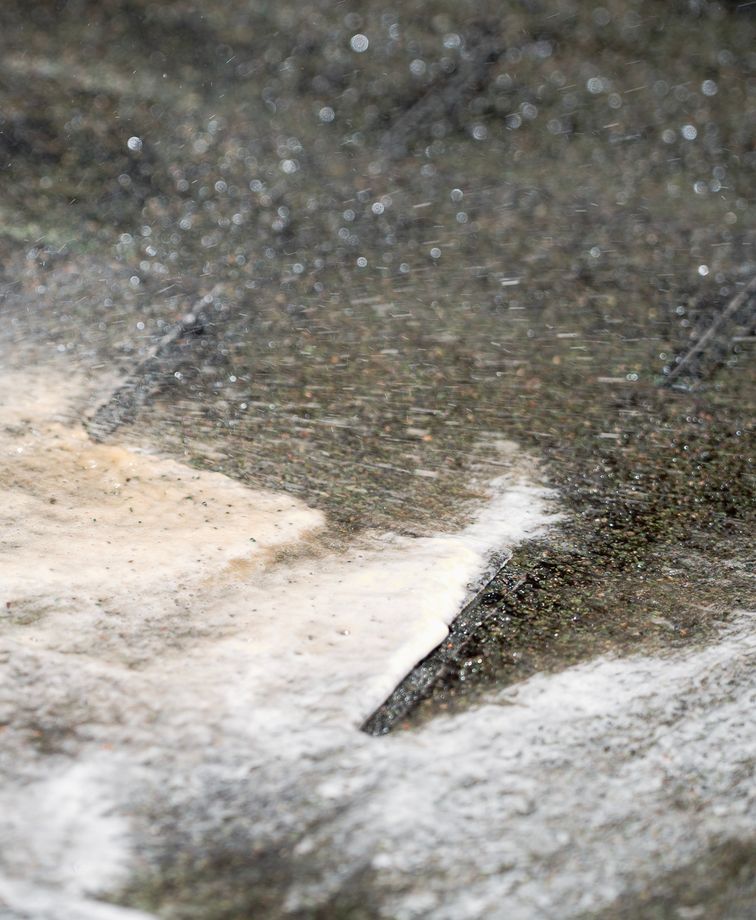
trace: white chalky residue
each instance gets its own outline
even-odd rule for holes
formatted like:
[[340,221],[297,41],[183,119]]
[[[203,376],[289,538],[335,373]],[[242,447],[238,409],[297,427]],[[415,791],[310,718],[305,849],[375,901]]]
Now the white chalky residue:
[[74,895],[62,891],[59,887],[31,884],[0,876],[0,915],[5,920],[73,920],[157,920],[156,915]]
[[[555,516],[547,511],[546,492],[520,475],[500,478],[489,485],[490,498],[470,524],[456,533],[415,539],[375,533],[345,553],[270,567],[271,551],[300,544],[324,527],[324,516],[290,497],[248,489],[221,474],[191,470],[175,461],[90,442],[80,426],[54,421],[61,411],[34,399],[26,412],[31,421],[0,442],[0,451],[9,461],[0,479],[4,553],[0,554],[0,583],[11,610],[46,610],[43,618],[10,631],[16,641],[103,658],[105,654],[127,661],[132,654],[163,669],[167,636],[149,635],[150,623],[174,630],[178,616],[185,625],[199,624],[215,647],[214,658],[264,658],[267,675],[259,690],[268,698],[279,680],[290,683],[304,673],[312,707],[338,709],[340,716],[358,723],[377,707],[416,662],[443,640],[448,626],[486,573],[491,554],[539,532]],[[36,393],[37,381],[17,377],[6,380],[4,416],[18,420],[24,413],[10,404],[11,393]],[[195,642],[184,654],[204,659],[205,643]]]
[[[445,637],[450,621],[490,571],[491,554],[541,530],[552,519],[545,492],[517,473],[489,484],[490,498],[470,525],[456,533],[414,539],[385,533],[365,535],[340,555],[317,551],[317,538],[326,532],[324,516],[291,497],[248,489],[220,474],[195,471],[173,460],[90,441],[76,418],[75,404],[83,402],[76,381],[62,382],[28,373],[0,377],[0,524],[0,601],[7,611],[2,633],[7,665],[0,672],[0,708],[12,719],[56,705],[84,708],[83,723],[104,705],[99,732],[116,738],[114,749],[154,768],[151,746],[172,738],[178,760],[240,737],[263,739],[284,757],[315,750],[319,742],[302,728],[310,723],[352,733],[415,664]],[[86,798],[83,781],[102,760],[82,750],[73,771],[23,781],[24,795],[39,813],[37,821],[23,822],[18,789],[11,783],[5,817],[0,816],[0,841],[14,841],[17,860],[5,860],[5,870],[20,878],[24,867],[44,866],[41,882],[76,896],[112,885],[115,871],[128,860],[128,835],[114,832],[111,812]],[[129,799],[127,769],[111,783],[113,814]],[[34,685],[35,697],[21,702],[22,686]],[[59,812],[46,807],[52,796],[60,801]],[[290,555],[287,564],[274,560],[281,550]],[[511,449],[501,455],[516,468]]]
[[[598,659],[553,675],[539,675],[492,696],[488,704],[453,717],[438,717],[420,732],[365,742],[341,763],[346,775],[373,775],[366,791],[350,795],[343,779],[340,818],[305,838],[313,853],[327,845],[333,853],[331,870],[311,883],[293,881],[287,904],[291,910],[323,902],[337,891],[345,874],[368,864],[381,875],[384,887],[380,916],[445,920],[530,920],[534,917],[577,917],[606,908],[625,891],[628,878],[653,880],[699,859],[723,840],[752,840],[756,792],[751,776],[756,757],[756,612],[737,611],[720,640],[703,649],[689,649],[664,658]],[[339,769],[331,766],[331,785]]]
[[[119,774],[116,764],[102,757],[71,765],[63,761],[53,773],[40,781],[23,787],[0,792],[0,809],[9,825],[5,831],[16,841],[15,847],[8,849],[5,860],[11,867],[33,866],[38,881],[53,878],[73,894],[82,895],[90,891],[90,883],[96,880],[96,886],[113,885],[123,880],[124,863],[121,857],[128,834],[128,825],[123,817],[114,812],[111,799],[113,786],[118,784]],[[28,827],[39,829],[40,833],[28,835]]]
[[[6,433],[0,439],[0,582],[3,602],[13,609],[56,606],[58,623],[64,610],[68,634],[74,622],[82,628],[103,617],[103,607],[110,616],[135,615],[135,606],[160,616],[160,610],[236,560],[263,561],[272,550],[297,541],[323,525],[323,515],[286,496],[253,491],[218,473],[197,471],[174,461],[115,446],[91,443],[81,426],[67,422],[66,387],[25,374],[5,375],[0,386],[0,425]],[[42,634],[25,628],[27,640]],[[52,635],[49,623],[41,629]]]
[[[746,768],[756,757],[753,615],[739,611],[718,641],[665,656],[596,660],[553,675],[540,675],[490,697],[488,704],[453,717],[438,718],[419,731],[374,740],[354,730],[418,658],[444,637],[449,621],[489,571],[489,554],[541,530],[550,521],[548,495],[515,473],[491,484],[491,497],[459,533],[417,538],[370,533],[338,555],[315,551],[324,520],[293,500],[277,517],[293,521],[286,562],[271,558],[283,546],[269,513],[281,497],[252,492],[215,475],[201,481],[210,498],[229,488],[269,541],[240,553],[244,527],[214,519],[221,551],[185,565],[192,542],[176,522],[172,492],[152,524],[176,524],[174,553],[165,536],[155,538],[155,570],[134,579],[124,564],[121,587],[103,570],[101,586],[115,615],[66,601],[61,571],[46,583],[50,603],[35,622],[3,626],[0,644],[0,724],[7,724],[0,752],[4,789],[0,810],[0,915],[48,920],[125,920],[145,917],[96,901],[96,895],[122,880],[149,852],[149,840],[170,847],[174,828],[201,847],[224,846],[223,830],[230,818],[241,820],[249,852],[291,847],[292,879],[284,904],[292,911],[324,908],[350,875],[372,874],[382,918],[530,920],[535,916],[570,918],[605,909],[626,890],[697,861],[722,840],[748,840],[753,830],[754,790]],[[40,396],[34,414],[27,406],[0,434],[7,501],[19,498],[8,477],[13,468],[31,511],[5,552],[28,561],[35,538],[47,547],[55,532],[77,535],[64,518],[39,514],[38,491],[66,477],[44,478],[41,446],[48,445],[51,467],[61,470],[65,454],[87,456],[92,448],[61,415],[55,422]],[[83,556],[70,577],[84,597],[97,595],[97,559],[86,565],[90,544],[79,535],[71,546]],[[36,754],[25,718],[54,729],[69,727],[74,737],[57,742],[67,753]],[[146,839],[136,837],[129,816],[148,801],[156,816]],[[136,456],[158,478],[183,469],[156,457]],[[85,471],[74,484],[95,490],[100,480]],[[18,591],[26,584],[6,558],[3,562]],[[117,500],[113,498],[106,525],[117,529]],[[315,858],[319,871],[296,871]],[[176,591],[185,599],[177,614],[172,598]]]
[[[252,582],[241,584],[216,603],[218,612],[236,610],[251,626],[216,645],[214,656],[228,667],[248,655],[252,632],[256,649],[268,655],[267,676],[258,686],[270,701],[271,688],[301,682],[296,699],[299,710],[329,713],[332,717],[358,726],[391,692],[416,663],[446,638],[449,625],[488,572],[490,552],[506,548],[526,537],[540,533],[549,519],[544,491],[520,479],[499,479],[492,484],[492,498],[481,508],[475,521],[457,533],[416,539],[385,534],[366,539],[361,550],[349,549],[344,556],[304,561],[262,573]],[[194,653],[200,657],[205,653],[198,647]],[[255,616],[242,611],[256,610]]]

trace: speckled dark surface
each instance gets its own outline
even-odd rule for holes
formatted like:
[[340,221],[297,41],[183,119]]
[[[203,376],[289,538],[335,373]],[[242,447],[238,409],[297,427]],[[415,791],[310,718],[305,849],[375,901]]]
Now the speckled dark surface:
[[[334,545],[369,527],[425,534],[462,523],[480,482],[496,473],[496,440],[515,441],[531,455],[543,481],[556,489],[568,515],[548,542],[519,547],[503,582],[484,592],[475,611],[415,677],[419,684],[384,723],[408,726],[476,702],[482,693],[604,653],[660,652],[708,639],[735,608],[753,604],[747,575],[752,531],[753,298],[721,318],[754,276],[753,185],[754,6],[711,2],[463,3],[412,0],[392,9],[381,3],[299,3],[4,0],[0,16],[0,355],[6,365],[38,364],[100,376],[115,368],[140,396],[111,401],[103,437],[150,443],[197,466],[220,470],[251,485],[290,491],[330,515]],[[714,332],[670,387],[664,383],[682,356],[711,328]],[[643,917],[679,916],[643,900]],[[364,53],[349,45],[357,34],[370,38]],[[242,917],[209,911],[174,916]],[[348,906],[342,916],[370,916]]]

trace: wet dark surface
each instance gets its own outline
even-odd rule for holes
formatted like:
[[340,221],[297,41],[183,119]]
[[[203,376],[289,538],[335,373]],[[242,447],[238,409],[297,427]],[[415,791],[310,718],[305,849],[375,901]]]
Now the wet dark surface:
[[[169,454],[256,485],[291,492],[328,513],[335,545],[371,527],[419,535],[460,525],[482,482],[500,472],[497,441],[519,443],[567,513],[549,542],[526,544],[373,726],[377,730],[466,706],[484,691],[600,654],[670,649],[709,637],[734,608],[752,604],[748,578],[753,507],[752,452],[754,304],[753,167],[754,5],[699,2],[510,3],[299,3],[4,0],[0,18],[0,358],[5,366],[30,364],[89,375],[103,390],[89,411],[92,436],[153,444]],[[634,916],[674,917],[660,901],[645,901]]]
[[[412,4],[398,16],[373,3],[363,7],[149,4],[134,2],[5,4],[3,71],[4,350],[8,361],[57,362],[91,373],[114,366],[129,376],[125,392],[108,397],[92,427],[143,441],[258,485],[289,490],[324,509],[345,534],[370,526],[425,533],[462,520],[473,468],[496,458],[491,442],[513,439],[546,464],[544,474],[579,515],[567,549],[524,564],[548,613],[518,632],[516,654],[541,663],[541,646],[563,646],[563,630],[576,633],[568,658],[648,634],[622,577],[665,578],[682,541],[701,541],[701,553],[737,553],[752,498],[747,438],[752,411],[753,265],[749,199],[754,156],[746,114],[753,89],[753,17],[748,8],[660,3],[591,9],[564,3],[548,13],[536,6]],[[491,637],[516,638],[494,616],[457,674],[510,673]],[[367,52],[351,50],[354,34],[369,35]],[[704,345],[679,369],[676,364],[704,337]],[[181,323],[198,324],[194,334],[180,335]]]

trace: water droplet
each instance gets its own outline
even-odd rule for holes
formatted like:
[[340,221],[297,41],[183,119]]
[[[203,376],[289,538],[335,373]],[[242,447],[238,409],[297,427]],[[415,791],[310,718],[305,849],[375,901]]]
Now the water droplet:
[[606,8],[599,7],[594,10],[592,16],[595,24],[602,27],[608,25],[611,20],[611,14]]
[[127,144],[128,149],[133,152],[140,152],[143,147],[143,143],[142,139],[136,136],[133,136],[128,139]]
[[358,33],[353,35],[350,41],[350,46],[352,50],[358,53],[363,53],[369,48],[369,39],[364,34]]

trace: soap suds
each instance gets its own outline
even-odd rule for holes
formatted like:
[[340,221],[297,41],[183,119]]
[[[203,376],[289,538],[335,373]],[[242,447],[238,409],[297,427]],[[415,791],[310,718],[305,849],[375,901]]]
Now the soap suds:
[[[123,816],[115,813],[110,796],[119,779],[119,769],[105,756],[80,763],[60,762],[53,774],[23,788],[0,791],[0,810],[6,817],[8,834],[16,843],[15,847],[9,848],[5,856],[6,870],[21,870],[26,865],[34,865],[39,875],[58,879],[63,887],[81,894],[88,892],[90,880],[97,880],[97,886],[114,885],[122,880],[123,863],[118,857],[128,837],[128,826]],[[29,835],[28,827],[37,828],[41,833]]]
[[[386,533],[364,535],[339,555],[314,548],[327,530],[323,514],[286,495],[250,490],[220,474],[195,471],[175,461],[144,452],[90,442],[75,416],[82,389],[30,374],[5,375],[0,386],[0,455],[2,630],[0,703],[29,763],[16,771],[25,793],[40,811],[40,820],[23,826],[16,803],[0,821],[0,839],[17,841],[22,866],[5,865],[5,871],[78,895],[105,889],[131,859],[127,833],[114,832],[120,821],[85,797],[81,781],[102,762],[91,746],[104,744],[124,759],[124,772],[110,781],[113,813],[122,813],[129,796],[129,765],[154,773],[152,750],[170,740],[171,754],[184,766],[213,746],[221,756],[242,738],[259,740],[257,755],[247,752],[249,761],[315,750],[329,732],[352,733],[420,658],[442,640],[452,619],[489,571],[492,559],[523,538],[540,533],[554,517],[546,491],[528,481],[510,447],[502,456],[513,472],[489,484],[489,499],[461,532],[415,539]],[[77,762],[73,770],[47,775],[24,740],[26,722],[47,711],[54,723],[72,721]],[[55,816],[44,808],[51,795],[62,803]],[[283,547],[293,550],[289,564],[274,562]],[[306,729],[315,724],[325,733],[318,742]],[[79,867],[72,874],[62,849]]]
[[[55,407],[41,395],[6,415],[0,438],[6,506],[26,515],[5,525],[2,590],[15,600],[0,607],[0,776],[0,913],[16,920],[144,920],[148,915],[105,904],[97,898],[145,876],[159,886],[166,859],[196,853],[187,886],[205,863],[222,872],[228,850],[287,854],[290,881],[277,891],[282,911],[326,910],[350,878],[368,877],[377,917],[446,920],[568,918],[604,908],[632,887],[696,860],[723,840],[747,840],[753,832],[754,616],[739,611],[718,641],[659,659],[644,657],[594,661],[503,690],[478,709],[430,722],[421,731],[374,739],[355,729],[414,663],[444,636],[449,622],[509,544],[542,531],[553,518],[548,494],[528,481],[510,449],[511,474],[490,484],[490,496],[460,532],[415,539],[394,534],[365,534],[338,555],[321,546],[328,529],[321,515],[291,498],[248,490],[216,474],[201,474],[156,456],[89,444],[74,419],[70,394]],[[138,472],[145,529],[132,524],[125,496],[127,469]],[[221,883],[233,898],[254,898],[232,863]],[[183,511],[181,494],[187,482],[204,498]],[[168,882],[165,897],[179,900],[186,895]],[[34,387],[16,381],[13,390],[34,395]],[[248,546],[251,522],[259,542]]]

